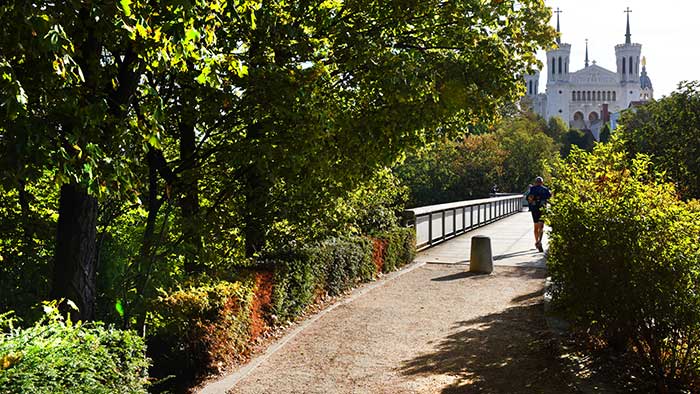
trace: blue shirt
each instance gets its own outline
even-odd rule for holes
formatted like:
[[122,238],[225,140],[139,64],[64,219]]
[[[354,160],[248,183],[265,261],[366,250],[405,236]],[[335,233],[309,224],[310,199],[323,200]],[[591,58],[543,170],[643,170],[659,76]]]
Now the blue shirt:
[[527,195],[528,205],[530,211],[538,210],[546,204],[547,200],[551,197],[551,193],[548,188],[540,185],[535,185],[530,188]]

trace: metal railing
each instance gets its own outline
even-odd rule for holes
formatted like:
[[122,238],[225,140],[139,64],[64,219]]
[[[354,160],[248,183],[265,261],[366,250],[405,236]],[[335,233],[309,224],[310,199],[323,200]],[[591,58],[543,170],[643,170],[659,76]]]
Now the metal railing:
[[416,228],[416,244],[419,251],[433,246],[469,231],[521,211],[523,196],[519,194],[511,194],[502,196],[482,199],[472,200],[415,208],[404,211],[403,218],[404,225]]

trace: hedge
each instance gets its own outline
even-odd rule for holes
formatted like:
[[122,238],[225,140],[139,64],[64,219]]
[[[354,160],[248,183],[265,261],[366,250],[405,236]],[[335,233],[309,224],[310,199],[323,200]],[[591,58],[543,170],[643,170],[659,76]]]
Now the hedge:
[[374,237],[385,242],[383,257],[383,272],[390,272],[407,264],[413,261],[416,253],[415,230],[411,228],[398,228],[391,230],[374,234]]
[[[412,261],[415,254],[415,234],[411,229],[398,228],[378,234],[374,237],[356,236],[336,237],[311,245],[282,248],[261,258],[251,269],[237,273],[237,280],[227,281],[202,278],[189,285],[162,294],[152,306],[154,313],[148,344],[155,366],[151,372],[159,379],[173,374],[179,382],[191,382],[228,364],[234,360],[246,357],[255,339],[270,327],[299,317],[315,302],[324,295],[338,296],[360,283],[374,279],[383,271],[388,272]],[[156,389],[166,389],[168,385],[166,381]]]
[[[249,277],[236,282],[203,278],[197,279],[190,284],[164,293],[154,301],[152,308],[154,317],[150,325],[148,350],[155,363],[151,373],[159,379],[173,374],[178,382],[192,381],[208,373],[216,372],[221,366],[226,365],[243,356],[249,347],[251,306],[254,298],[254,281]],[[168,381],[162,385],[168,387]]]
[[55,303],[45,304],[46,317],[34,325],[24,329],[11,327],[13,323],[8,315],[0,315],[0,327],[7,327],[4,333],[0,333],[0,393],[87,393],[91,394],[126,393],[146,393],[148,360],[145,353],[145,343],[135,332],[115,329],[98,323],[75,324],[62,320]]
[[645,156],[630,158],[613,145],[598,145],[592,154],[579,151],[573,153],[566,162],[556,167],[553,183],[554,197],[547,217],[552,228],[548,264],[554,284],[554,294],[557,307],[587,332],[595,334],[614,348],[632,351],[639,356],[643,370],[666,392],[700,391],[700,237],[700,211],[696,203],[686,203],[680,200],[673,184],[665,182],[662,174],[654,173],[651,161]]

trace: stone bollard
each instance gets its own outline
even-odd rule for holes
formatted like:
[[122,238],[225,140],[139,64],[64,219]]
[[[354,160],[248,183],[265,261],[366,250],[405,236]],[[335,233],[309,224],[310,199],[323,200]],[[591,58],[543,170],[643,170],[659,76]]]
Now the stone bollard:
[[490,274],[493,270],[493,263],[490,237],[477,235],[471,238],[470,272]]

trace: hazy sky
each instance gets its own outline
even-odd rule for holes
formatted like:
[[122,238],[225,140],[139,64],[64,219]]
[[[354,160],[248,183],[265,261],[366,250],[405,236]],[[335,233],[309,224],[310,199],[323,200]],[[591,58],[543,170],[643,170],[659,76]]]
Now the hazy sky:
[[[616,72],[614,46],[625,42],[626,15],[623,11],[629,6],[632,11],[630,21],[632,42],[642,44],[642,55],[647,57],[647,71],[654,88],[654,95],[657,99],[672,92],[681,80],[700,80],[700,0],[545,0],[546,4],[554,9],[558,7],[564,12],[560,15],[562,42],[571,44],[570,70],[574,72],[583,68],[585,55],[585,38],[589,39],[589,60],[596,60],[598,65],[612,71]],[[542,73],[540,79],[540,91],[544,92],[547,73]],[[543,51],[537,56],[544,64],[547,59]],[[551,21],[552,26],[556,26],[556,14]]]

